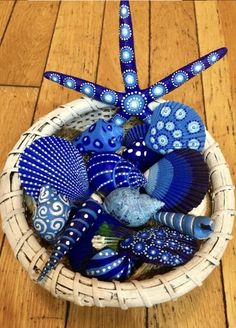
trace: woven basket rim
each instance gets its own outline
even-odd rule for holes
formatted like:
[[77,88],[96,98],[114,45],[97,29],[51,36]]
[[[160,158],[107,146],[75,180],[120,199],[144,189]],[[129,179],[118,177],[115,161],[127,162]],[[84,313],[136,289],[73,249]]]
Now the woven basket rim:
[[[211,195],[213,212],[211,216],[215,221],[215,231],[190,261],[183,266],[178,267],[167,273],[154,276],[153,278],[140,281],[119,282],[119,281],[106,282],[85,277],[66,268],[63,264],[59,264],[42,285],[55,296],[65,299],[80,305],[94,306],[111,306],[126,309],[130,307],[144,306],[149,307],[159,303],[178,298],[202,283],[219,262],[230,239],[233,226],[235,205],[233,186],[228,166],[218,145],[207,131],[207,138],[203,155],[209,167],[212,187]],[[25,215],[25,209],[23,203],[23,195],[18,174],[18,159],[23,150],[36,138],[46,135],[50,135],[58,131],[65,125],[88,116],[106,116],[107,111],[114,109],[99,102],[85,98],[81,98],[72,102],[57,108],[39,120],[26,131],[22,135],[8,156],[1,176],[0,191],[0,205],[3,229],[16,257],[27,271],[31,279],[35,282],[39,272],[45,264],[48,257],[47,252],[39,243],[33,232],[28,225]]]

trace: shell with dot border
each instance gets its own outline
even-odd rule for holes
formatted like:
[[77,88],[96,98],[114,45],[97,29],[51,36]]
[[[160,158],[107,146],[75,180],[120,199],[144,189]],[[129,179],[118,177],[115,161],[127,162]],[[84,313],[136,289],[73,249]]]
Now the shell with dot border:
[[206,135],[205,134],[205,127],[200,117],[195,110],[188,106],[174,101],[168,101],[158,105],[151,116],[151,121],[145,140],[147,147],[161,154],[169,153],[177,149],[188,148],[200,151],[204,148]]
[[142,186],[147,182],[143,174],[133,164],[126,160],[119,154],[107,153],[102,154],[96,154],[90,158],[87,164],[87,169],[90,185],[92,191],[97,191],[105,196],[115,189],[123,187],[128,187],[136,189]]
[[98,216],[102,214],[103,210],[100,204],[91,198],[83,204],[81,208],[77,210],[70,221],[69,225],[65,229],[58,241],[55,245],[49,258],[41,273],[38,278],[39,282],[43,280],[48,273],[53,269],[54,269],[61,259],[72,249],[76,242],[80,240],[81,236],[83,236],[89,228],[93,226],[98,217]]
[[149,263],[162,266],[170,266],[172,267],[184,264],[192,258],[197,250],[197,241],[194,239],[181,233],[166,227],[160,226],[162,227],[153,227],[144,229],[134,233],[121,241],[119,250],[120,254],[129,256],[131,259],[143,261],[145,263]]
[[107,281],[115,279],[118,280],[125,280],[130,276],[131,272],[134,262],[128,257],[124,255],[121,255],[117,252],[116,252],[109,248],[105,248],[100,251],[92,257],[88,265],[86,270],[86,274],[90,277],[95,277],[102,280]]
[[90,152],[100,153],[109,152],[114,152],[120,149],[123,135],[124,131],[122,127],[117,126],[114,122],[107,122],[103,119],[99,119],[84,131],[81,135],[74,139],[73,143],[78,149],[82,154]]
[[45,136],[37,139],[26,148],[20,157],[18,166],[21,183],[26,193],[37,199],[39,194],[40,189],[43,185],[47,184],[56,189],[61,194],[67,196],[70,201],[79,201],[89,198],[89,189],[88,178],[83,158],[80,153],[72,144],[72,143],[62,138],[54,136]]
[[49,242],[54,242],[58,236],[62,231],[65,225],[68,220],[71,209],[71,206],[69,202],[67,197],[59,194],[55,189],[47,185],[46,185],[41,188],[34,215],[32,219],[33,225],[36,232],[39,236]]

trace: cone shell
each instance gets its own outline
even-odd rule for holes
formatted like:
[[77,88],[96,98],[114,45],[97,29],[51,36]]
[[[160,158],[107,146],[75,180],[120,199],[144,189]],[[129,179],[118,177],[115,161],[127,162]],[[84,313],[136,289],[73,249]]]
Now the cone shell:
[[82,157],[79,151],[67,140],[54,136],[47,136],[35,140],[30,146],[25,149],[20,158],[19,163],[19,173],[22,185],[26,193],[37,199],[39,195],[40,188],[46,184],[56,189],[59,193],[68,197],[71,201],[80,200],[87,198],[89,194],[88,187],[88,179],[85,165]]
[[117,219],[122,223],[128,226],[132,227],[136,227],[144,225],[152,216],[164,206],[164,204],[156,199],[149,196],[145,194],[141,194],[138,190],[127,188],[120,188],[111,192],[105,199],[104,203],[104,207],[109,214],[113,216]]
[[137,232],[123,240],[120,244],[120,253],[125,254],[133,259],[139,260],[144,262],[162,266],[176,266],[184,264],[192,258],[194,254],[197,250],[197,244],[196,240],[188,236],[182,234],[178,232],[167,227],[152,227]]
[[105,196],[115,189],[123,187],[138,188],[142,186],[147,182],[143,174],[131,163],[118,154],[105,153],[95,155],[90,158],[87,164],[87,170],[90,184],[93,191],[97,191]]
[[145,140],[147,147],[161,154],[169,153],[176,149],[188,148],[200,151],[204,148],[206,135],[205,134],[205,127],[200,117],[195,110],[188,106],[174,101],[170,101],[159,104],[152,115],[150,124]]
[[133,263],[130,258],[124,255],[123,256],[109,248],[105,248],[92,257],[88,265],[86,270],[86,274],[91,277],[95,277],[101,280],[109,281],[114,279],[118,280],[122,280],[127,278],[130,276],[133,265]]
[[147,178],[147,183],[145,187],[146,192],[151,196],[163,201],[165,204],[161,211],[176,212],[186,214],[195,207],[199,205],[207,192],[209,183],[209,177],[208,168],[200,152],[188,149],[184,149],[180,150],[177,150],[167,155],[149,169],[145,174]]

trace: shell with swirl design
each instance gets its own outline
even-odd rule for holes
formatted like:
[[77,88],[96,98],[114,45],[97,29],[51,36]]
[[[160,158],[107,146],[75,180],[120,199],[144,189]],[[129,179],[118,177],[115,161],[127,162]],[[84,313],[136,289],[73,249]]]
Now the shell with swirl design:
[[38,204],[35,211],[34,215],[32,219],[34,228],[39,236],[47,241],[51,242],[55,241],[62,231],[65,225],[68,220],[71,209],[71,207],[67,197],[60,194],[53,188],[48,185],[44,185],[40,190],[40,192],[38,200]]

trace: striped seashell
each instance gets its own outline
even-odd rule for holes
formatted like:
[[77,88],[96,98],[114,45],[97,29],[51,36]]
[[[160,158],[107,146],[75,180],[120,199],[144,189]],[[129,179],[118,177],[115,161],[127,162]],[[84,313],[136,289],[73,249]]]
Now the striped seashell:
[[131,163],[123,158],[121,155],[109,153],[104,153],[102,154],[97,154],[91,157],[88,162],[87,167],[88,176],[91,187],[93,191],[97,191],[105,196],[115,189],[123,187],[128,187],[136,189],[142,186],[147,182],[143,174]]
[[57,190],[61,194],[67,196],[69,200],[74,201],[83,200],[89,197],[89,189],[87,173],[83,158],[80,153],[72,144],[72,143],[62,138],[54,136],[45,136],[37,139],[27,147],[21,155],[18,166],[21,183],[26,193],[37,199],[39,195],[40,188],[44,185],[49,185]]
[[119,253],[122,255],[126,255],[135,261],[139,260],[144,262],[162,266],[172,266],[172,267],[184,264],[192,258],[194,254],[197,250],[197,241],[190,237],[171,229],[168,227],[161,226],[163,227],[153,227],[144,229],[134,233],[120,242],[120,248]]
[[117,252],[116,252],[109,248],[105,248],[100,251],[92,257],[88,264],[86,271],[86,274],[91,277],[95,277],[102,280],[112,280],[114,279],[123,280],[129,277],[134,263],[130,258],[124,255],[121,255]]
[[43,280],[48,273],[53,269],[54,269],[59,262],[73,247],[80,239],[85,233],[94,223],[97,220],[98,216],[102,214],[103,210],[99,203],[90,198],[85,202],[82,206],[75,214],[72,218],[68,227],[64,231],[62,235],[54,247],[50,256],[47,262],[38,278],[39,282]]
[[206,239],[213,233],[214,223],[212,219],[206,216],[196,216],[187,214],[187,215],[179,213],[163,212],[159,212],[154,215],[155,220],[159,223],[163,224],[180,232],[194,238],[199,240]]
[[209,174],[207,165],[204,161],[204,159],[200,152],[189,149],[180,149],[166,155],[159,161],[155,164],[147,171],[145,173],[147,180],[145,187],[146,192],[152,197],[154,197],[166,204],[162,209],[164,211],[182,213],[186,214],[195,207],[199,205],[207,192],[209,183]]

